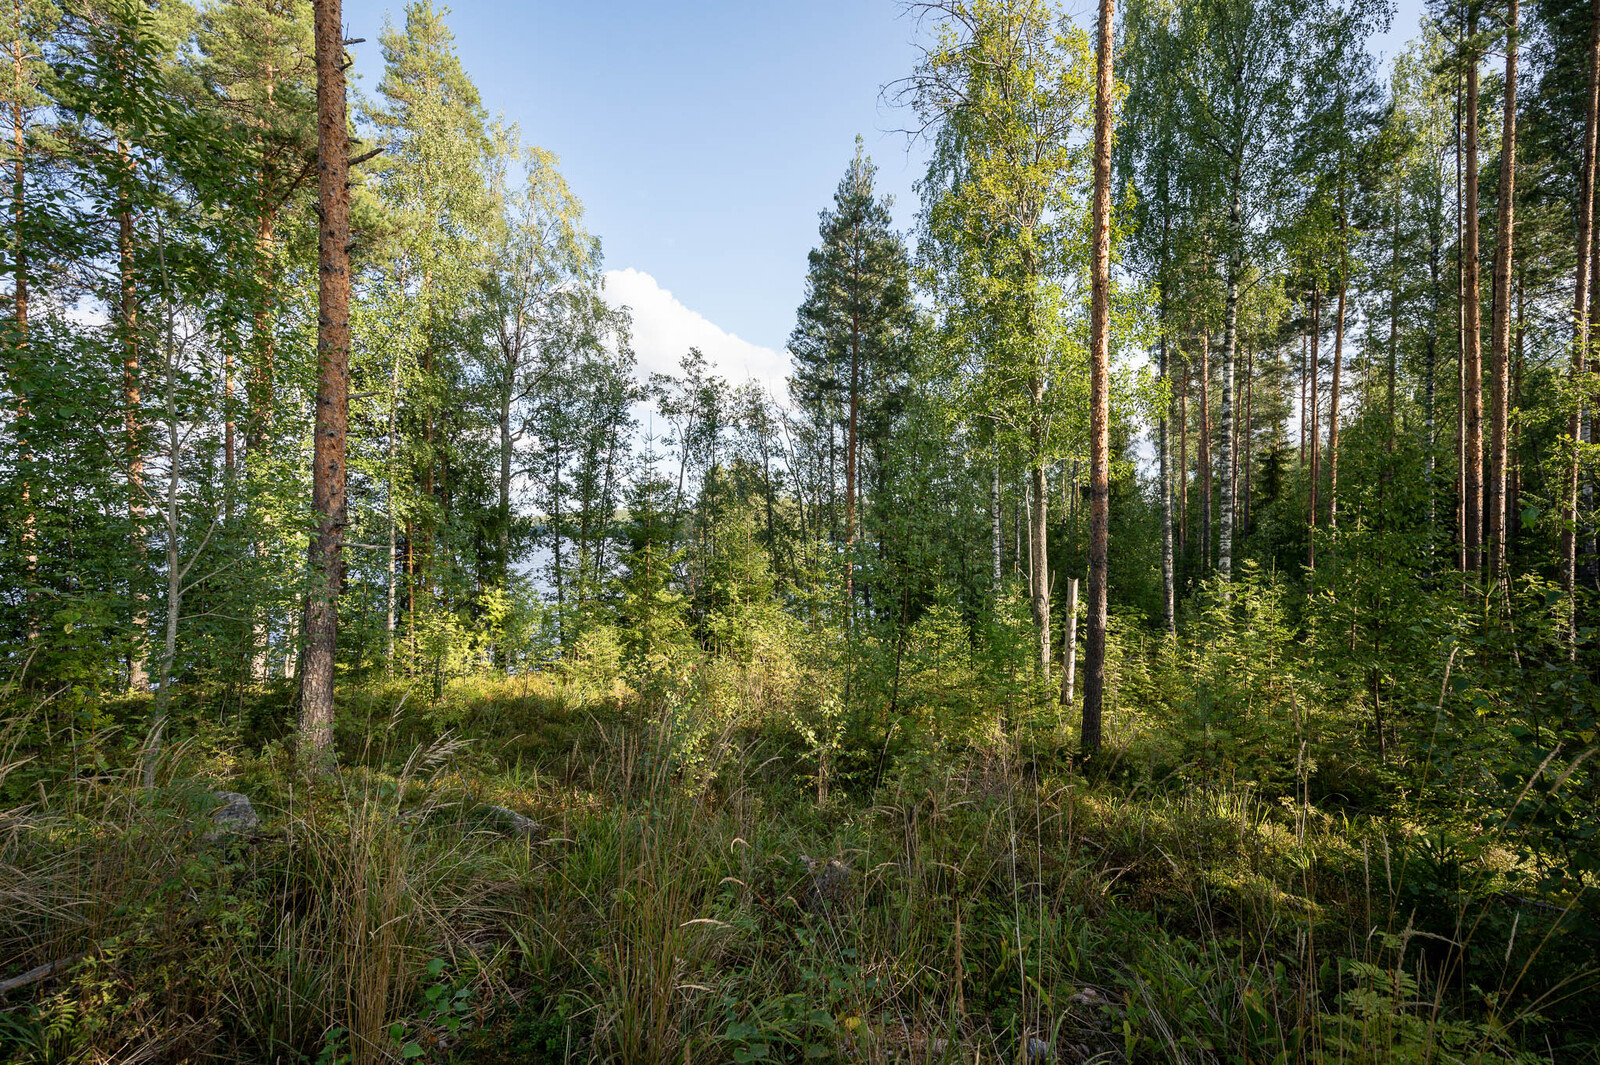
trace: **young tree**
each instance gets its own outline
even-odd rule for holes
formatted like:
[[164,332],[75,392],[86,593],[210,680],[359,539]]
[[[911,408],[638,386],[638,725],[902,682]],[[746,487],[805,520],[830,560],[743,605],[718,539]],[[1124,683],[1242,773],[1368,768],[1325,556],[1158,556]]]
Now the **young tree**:
[[1059,448],[1064,425],[1057,409],[1068,375],[1062,306],[1076,267],[1065,232],[1080,215],[1082,148],[1074,139],[1091,96],[1087,38],[1067,24],[1047,0],[948,0],[918,5],[941,20],[938,37],[909,83],[908,92],[927,128],[936,130],[935,158],[925,188],[930,201],[924,220],[941,266],[936,275],[956,331],[984,342],[973,403],[996,419],[997,430],[1015,442],[1028,474],[1028,587],[1036,638],[1035,661],[1040,674],[1049,675],[1051,658],[1046,470]]
[[1232,469],[1240,289],[1248,259],[1263,252],[1264,221],[1270,216],[1273,196],[1274,120],[1288,108],[1293,80],[1290,39],[1301,8],[1296,3],[1253,0],[1201,0],[1190,7],[1188,34],[1192,41],[1193,63],[1185,65],[1189,75],[1187,86],[1200,193],[1208,211],[1214,205],[1225,219],[1220,236],[1224,296],[1219,439],[1221,475],[1221,514],[1217,540],[1219,573],[1225,581],[1232,578],[1236,506]]
[[[479,316],[479,303],[494,241],[495,206],[485,177],[491,144],[482,97],[464,69],[442,12],[428,0],[407,3],[403,28],[387,25],[379,37],[385,64],[376,99],[363,112],[383,150],[369,183],[383,209],[384,231],[371,284],[381,297],[365,308],[386,335],[391,416],[396,424],[398,461],[409,468],[403,481],[397,477],[389,503],[392,521],[405,514],[407,569],[405,585],[412,647],[418,647],[418,626],[441,637],[427,648],[437,684],[451,616],[474,583],[467,575],[476,555],[471,521],[455,521],[457,505],[471,511],[474,500],[462,487],[478,483],[494,453],[462,446],[485,415],[485,402],[451,403],[451,396],[477,395],[482,382],[471,380],[470,368],[483,360],[477,349],[491,339]],[[395,372],[402,383],[393,397]]]
[[587,341],[598,342],[606,330],[608,312],[600,293],[601,252],[598,240],[583,230],[582,207],[557,169],[556,157],[539,148],[522,148],[513,129],[498,131],[491,163],[491,185],[501,206],[493,230],[490,270],[484,275],[483,300],[491,340],[483,349],[483,363],[493,408],[490,415],[498,433],[498,457],[495,541],[502,585],[509,581],[512,566],[513,476],[518,467],[517,446],[526,435],[527,402],[561,384],[550,365],[538,358],[541,352],[576,350]]
[[[1172,308],[1177,271],[1174,226],[1182,223],[1180,200],[1183,196],[1184,160],[1181,150],[1184,112],[1172,105],[1185,59],[1175,11],[1159,0],[1136,0],[1124,6],[1122,56],[1129,94],[1123,105],[1123,127],[1115,142],[1119,182],[1137,187],[1130,252],[1152,276],[1157,290],[1158,335],[1156,340],[1158,371],[1170,394],[1157,420],[1157,468],[1162,515],[1162,609],[1166,631],[1176,636],[1174,533],[1175,509],[1169,418],[1179,397],[1170,345],[1175,336]],[[1180,477],[1187,450],[1180,449]]]

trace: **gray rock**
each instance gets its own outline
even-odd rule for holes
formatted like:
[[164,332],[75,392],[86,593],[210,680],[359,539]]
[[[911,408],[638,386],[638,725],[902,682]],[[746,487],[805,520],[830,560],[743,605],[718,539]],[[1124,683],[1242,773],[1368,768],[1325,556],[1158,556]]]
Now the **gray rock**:
[[1027,1058],[1029,1062],[1039,1062],[1048,1060],[1054,1057],[1054,1050],[1046,1040],[1036,1037],[1029,1037],[1027,1048]]
[[537,822],[511,809],[495,805],[485,805],[483,809],[508,834],[533,840],[537,840],[544,835],[544,827]]
[[259,824],[259,818],[250,800],[243,794],[224,791],[211,792],[212,797],[223,804],[212,812],[213,828],[206,833],[206,837],[214,839],[227,832],[245,833],[254,830]]
[[810,881],[805,900],[806,909],[814,910],[842,904],[848,897],[853,884],[854,871],[850,865],[837,858],[817,859],[801,854],[800,860],[808,875]]

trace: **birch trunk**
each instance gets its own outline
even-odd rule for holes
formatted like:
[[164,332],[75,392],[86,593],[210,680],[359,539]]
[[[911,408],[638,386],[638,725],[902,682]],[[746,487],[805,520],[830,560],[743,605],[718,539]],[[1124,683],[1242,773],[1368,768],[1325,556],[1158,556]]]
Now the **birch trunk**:
[[1062,673],[1060,693],[1060,704],[1064,707],[1072,707],[1074,700],[1074,691],[1076,671],[1077,615],[1079,588],[1079,579],[1070,577],[1067,582],[1067,597],[1063,631]]
[[1110,159],[1112,128],[1112,94],[1113,0],[1100,0],[1097,34],[1091,269],[1090,377],[1091,516],[1090,521],[1088,635],[1081,746],[1085,757],[1092,759],[1100,750],[1105,686],[1109,528],[1109,265]]
[[1580,469],[1578,444],[1583,430],[1583,386],[1587,380],[1586,362],[1589,326],[1589,292],[1591,273],[1594,190],[1596,174],[1597,129],[1600,125],[1600,0],[1591,0],[1586,120],[1577,215],[1577,255],[1574,306],[1574,333],[1570,375],[1579,394],[1574,400],[1567,423],[1572,456],[1566,470],[1565,513],[1561,544],[1563,589],[1567,598],[1567,638],[1570,657],[1577,659],[1577,620],[1576,605],[1579,479]]
[[[1234,253],[1229,259],[1226,283],[1225,316],[1220,413],[1221,521],[1218,537],[1218,567],[1222,580],[1231,582],[1235,508],[1234,458],[1234,381],[1239,293],[1238,274],[1241,266]],[[1240,209],[1236,190],[1230,209],[1230,223],[1236,233],[1239,225]]]

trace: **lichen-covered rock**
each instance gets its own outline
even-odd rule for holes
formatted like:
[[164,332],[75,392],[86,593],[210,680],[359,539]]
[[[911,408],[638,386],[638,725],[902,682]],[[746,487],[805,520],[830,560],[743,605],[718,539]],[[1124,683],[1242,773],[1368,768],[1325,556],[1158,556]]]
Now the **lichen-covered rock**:
[[211,792],[212,797],[222,804],[211,813],[212,827],[206,834],[207,838],[216,838],[227,832],[242,833],[253,831],[259,824],[259,818],[250,800],[243,794],[224,791]]
[[839,906],[846,901],[853,887],[854,871],[850,865],[838,858],[817,859],[801,854],[800,859],[809,877],[809,884],[805,894],[804,904],[809,911]]
[[486,805],[483,809],[496,823],[501,829],[509,834],[533,840],[537,840],[544,835],[544,827],[537,822],[511,809],[495,805]]

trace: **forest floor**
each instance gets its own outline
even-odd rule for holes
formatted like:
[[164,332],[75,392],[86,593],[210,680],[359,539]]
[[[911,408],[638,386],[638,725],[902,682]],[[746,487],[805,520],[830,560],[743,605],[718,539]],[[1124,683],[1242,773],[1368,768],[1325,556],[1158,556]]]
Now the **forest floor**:
[[[547,676],[452,683],[437,696],[386,683],[344,695],[339,771],[307,784],[284,748],[288,692],[266,693],[221,714],[200,695],[177,709],[154,791],[138,786],[137,705],[108,708],[71,747],[72,765],[28,759],[14,719],[0,751],[0,981],[65,958],[73,964],[0,997],[0,1057],[18,1061],[503,1062],[851,1061],[856,1062],[1405,1062],[1596,1061],[1594,899],[1548,902],[1522,893],[1510,851],[1490,833],[1293,794],[1162,769],[1127,740],[1089,778],[1073,769],[1066,729],[995,730],[988,742],[893,759],[840,752],[823,782],[791,731],[744,726],[708,730],[625,699],[582,697]],[[218,825],[216,791],[248,795],[259,823]]]

